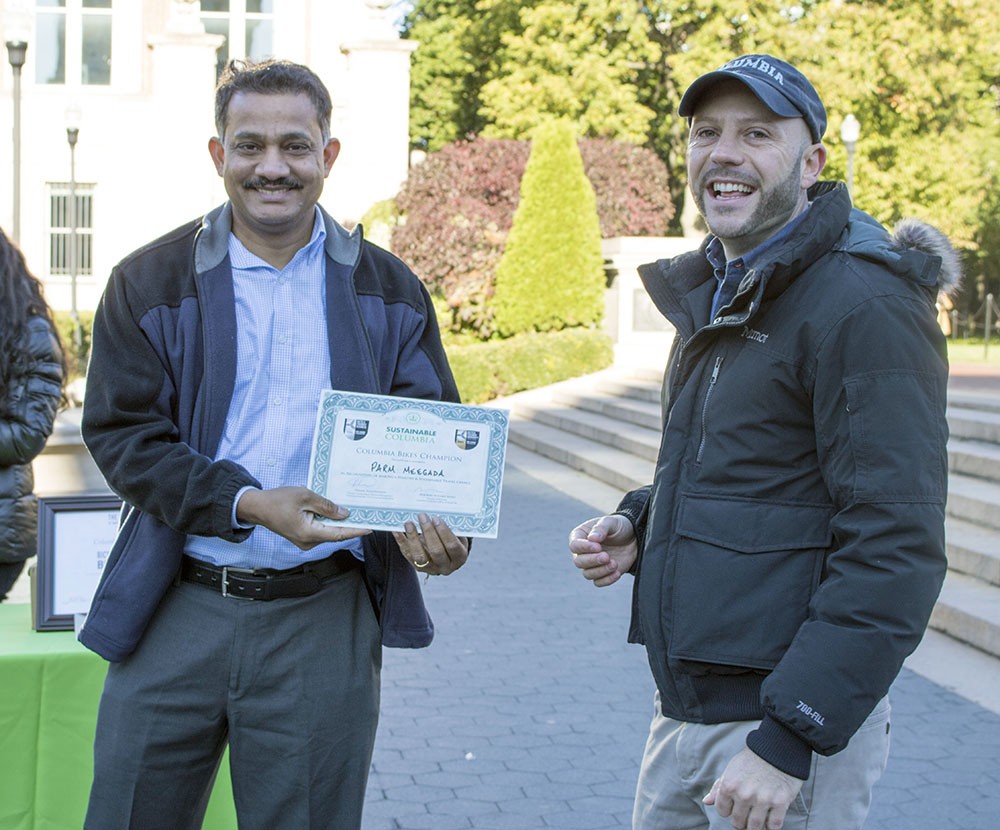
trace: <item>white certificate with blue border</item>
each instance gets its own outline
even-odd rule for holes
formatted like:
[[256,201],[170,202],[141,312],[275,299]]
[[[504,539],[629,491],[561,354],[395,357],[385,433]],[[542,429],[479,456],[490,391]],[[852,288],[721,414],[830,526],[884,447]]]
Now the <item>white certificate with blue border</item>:
[[509,417],[507,410],[408,398],[326,390],[321,395],[310,464],[309,488],[350,511],[350,517],[340,521],[324,520],[338,526],[400,531],[407,520],[416,523],[419,512],[441,517],[456,535],[493,538],[497,536]]

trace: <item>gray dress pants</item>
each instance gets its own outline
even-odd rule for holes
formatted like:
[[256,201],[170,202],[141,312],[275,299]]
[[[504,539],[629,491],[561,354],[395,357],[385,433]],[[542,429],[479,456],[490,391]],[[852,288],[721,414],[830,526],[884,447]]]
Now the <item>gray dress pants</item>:
[[220,759],[228,743],[234,797],[240,830],[349,830],[359,828],[378,719],[381,660],[380,630],[358,569],[331,578],[314,596],[259,602],[223,596],[198,585],[182,582],[168,591],[137,650],[124,661],[110,665],[100,705],[95,743],[95,773],[85,827],[94,830],[186,830],[200,827]]

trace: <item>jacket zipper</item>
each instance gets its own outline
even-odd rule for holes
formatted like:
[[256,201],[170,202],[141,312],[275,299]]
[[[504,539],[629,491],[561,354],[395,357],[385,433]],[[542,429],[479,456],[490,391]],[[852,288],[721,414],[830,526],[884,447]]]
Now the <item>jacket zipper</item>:
[[701,438],[696,457],[697,464],[701,462],[707,438],[707,416],[710,399],[719,374],[721,365],[723,361],[723,357],[719,355],[716,359],[702,408],[702,421]]

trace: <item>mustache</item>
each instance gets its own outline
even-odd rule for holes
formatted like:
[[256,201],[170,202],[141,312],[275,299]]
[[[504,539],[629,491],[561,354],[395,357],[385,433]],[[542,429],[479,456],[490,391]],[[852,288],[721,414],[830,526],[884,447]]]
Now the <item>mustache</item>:
[[256,177],[245,181],[243,185],[244,189],[257,189],[267,187],[286,187],[292,189],[302,189],[302,183],[295,179],[288,177],[284,177],[277,179],[268,179],[260,177]]

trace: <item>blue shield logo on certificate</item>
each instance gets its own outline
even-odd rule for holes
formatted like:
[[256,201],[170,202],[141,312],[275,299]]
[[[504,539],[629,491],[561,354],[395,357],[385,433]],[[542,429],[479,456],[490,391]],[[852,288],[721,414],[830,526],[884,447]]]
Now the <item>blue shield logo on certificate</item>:
[[455,443],[461,450],[471,450],[478,446],[480,434],[479,430],[456,430],[455,435]]
[[351,441],[358,441],[364,438],[368,434],[369,421],[361,419],[346,419],[344,423],[344,433]]

